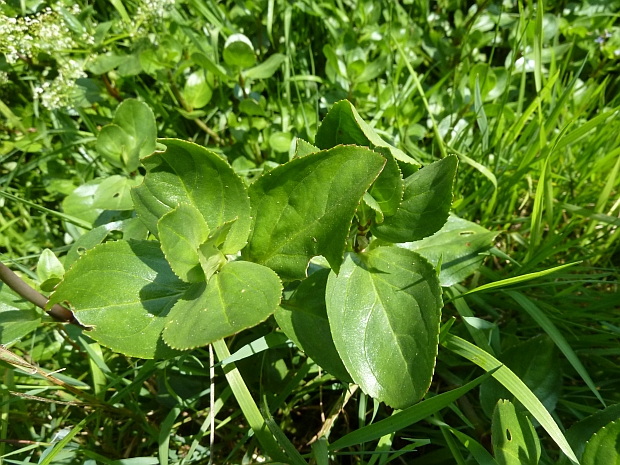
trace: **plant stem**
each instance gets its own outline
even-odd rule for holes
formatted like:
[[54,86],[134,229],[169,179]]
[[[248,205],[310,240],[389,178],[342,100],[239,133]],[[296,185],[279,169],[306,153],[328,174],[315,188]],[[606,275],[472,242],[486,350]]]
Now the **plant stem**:
[[[45,310],[48,299],[31,287],[5,265],[0,262],[0,279],[10,288],[22,297],[35,305]],[[47,312],[53,317],[61,321],[73,323],[79,325],[72,312],[58,304],[56,304]]]

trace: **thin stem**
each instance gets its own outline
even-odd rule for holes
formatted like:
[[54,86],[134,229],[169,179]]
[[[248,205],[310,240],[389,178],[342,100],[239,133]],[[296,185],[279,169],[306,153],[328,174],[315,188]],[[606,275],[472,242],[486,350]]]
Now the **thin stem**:
[[[45,310],[48,299],[31,287],[5,265],[0,262],[0,279],[10,288],[22,297],[35,305]],[[58,304],[56,304],[47,312],[53,317],[61,321],[73,323],[79,325],[72,312]]]

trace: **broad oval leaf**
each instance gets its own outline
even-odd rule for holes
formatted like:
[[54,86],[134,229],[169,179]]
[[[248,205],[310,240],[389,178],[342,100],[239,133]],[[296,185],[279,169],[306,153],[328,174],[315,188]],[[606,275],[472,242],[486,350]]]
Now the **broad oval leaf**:
[[200,70],[193,73],[188,76],[183,90],[183,97],[187,105],[192,109],[204,107],[211,100],[213,92],[213,80],[212,75],[205,76],[205,71]]
[[154,151],[156,146],[157,130],[154,113],[147,104],[134,99],[125,99],[118,107],[114,116],[113,123],[119,126],[127,135],[132,143],[131,150],[124,153],[124,164],[128,172],[132,172],[138,168],[140,163],[140,159],[150,154]]
[[425,257],[433,266],[437,266],[441,259],[440,282],[443,287],[448,287],[461,282],[480,267],[485,257],[482,253],[491,248],[493,239],[497,236],[498,232],[492,232],[472,222],[451,215],[445,225],[435,234],[419,241],[401,244],[400,246],[416,252]]
[[169,319],[163,334],[165,342],[170,346],[177,349],[189,349],[205,345],[261,323],[273,313],[280,302],[282,286],[278,276],[268,268],[251,262],[237,261],[226,264],[207,284],[195,284],[176,304],[170,312]]
[[532,424],[528,417],[522,412],[517,411],[512,403],[507,400],[499,400],[494,411],[492,426],[492,440],[494,455],[499,465],[534,465],[538,464],[541,453],[540,441]]
[[348,255],[338,276],[332,273],[328,280],[326,296],[327,311],[334,342],[346,368],[355,382],[368,394],[395,408],[406,408],[421,399],[429,388],[434,369],[439,339],[439,328],[442,304],[441,289],[434,269],[424,258],[414,252],[394,247],[379,247],[369,252],[357,255]]
[[138,215],[153,234],[157,235],[157,221],[164,215],[182,203],[190,204],[200,212],[212,230],[236,219],[222,248],[224,254],[235,254],[246,244],[250,229],[250,203],[244,184],[227,162],[214,153],[196,144],[176,139],[159,139],[167,148],[165,152],[156,152],[142,161],[147,170],[143,184],[132,190],[132,198]]
[[593,435],[587,443],[581,461],[582,465],[620,465],[620,421],[612,421]]
[[327,315],[325,300],[325,291],[330,271],[329,269],[322,269],[313,273],[309,277],[302,281],[289,300],[284,301],[276,311],[274,316],[279,326],[289,338],[315,362],[324,369],[339,379],[348,382],[353,382],[342,362],[334,344]]
[[162,250],[175,274],[185,281],[192,283],[204,281],[205,276],[201,266],[198,250],[199,246],[209,238],[210,229],[201,214],[196,207],[188,204],[181,204],[161,217],[157,226]]
[[333,149],[319,152],[296,158],[264,174],[252,184],[249,190],[252,208],[252,233],[245,254],[248,258],[271,268],[279,274],[283,280],[305,279],[309,259],[322,254],[337,273],[343,259],[347,235],[360,199],[381,171],[385,163],[383,156],[366,148],[349,146],[340,146]]
[[109,124],[102,128],[97,136],[96,147],[98,152],[102,155],[114,166],[120,168],[124,168],[124,159],[126,159],[128,153],[132,150],[133,142],[128,134],[119,126],[115,124]]
[[91,328],[87,335],[107,347],[130,356],[145,358],[165,358],[176,354],[162,342],[161,335],[170,309],[188,287],[172,271],[156,241],[132,241],[106,242],[86,252],[66,273],[62,281],[51,295],[46,308],[50,308],[56,303],[69,306],[80,323]]
[[437,232],[445,223],[448,217],[452,201],[452,187],[456,172],[458,162],[457,156],[448,156],[421,169],[410,176],[405,181],[405,190],[401,204],[394,216],[386,217],[383,223],[372,225],[371,232],[378,238],[395,243],[410,242],[420,240]]
[[248,37],[242,34],[233,34],[225,42],[223,54],[224,61],[231,66],[237,66],[241,68],[248,68],[253,66],[256,60],[256,58],[252,44]]

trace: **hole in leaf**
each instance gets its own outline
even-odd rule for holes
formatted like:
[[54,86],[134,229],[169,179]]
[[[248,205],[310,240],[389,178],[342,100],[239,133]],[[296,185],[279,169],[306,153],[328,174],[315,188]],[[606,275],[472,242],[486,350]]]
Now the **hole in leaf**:
[[506,437],[508,441],[512,441],[512,437],[511,433],[509,429],[506,429]]
[[472,231],[462,231],[458,233],[460,234],[458,235],[463,236],[470,236],[476,234]]
[[113,195],[113,198],[116,198],[120,196],[120,194],[121,193],[117,192]]
[[78,247],[77,250],[78,254],[81,255],[86,251],[86,248],[82,247]]

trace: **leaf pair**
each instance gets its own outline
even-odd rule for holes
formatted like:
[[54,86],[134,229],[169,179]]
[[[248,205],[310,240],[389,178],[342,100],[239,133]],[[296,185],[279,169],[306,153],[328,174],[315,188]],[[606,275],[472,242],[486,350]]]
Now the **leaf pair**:
[[112,124],[107,125],[102,128],[97,138],[97,151],[106,158],[113,165],[119,168],[123,168],[129,174],[139,167],[141,158],[151,154],[155,149],[157,130],[154,114],[148,105],[133,99],[127,99],[118,106]]

